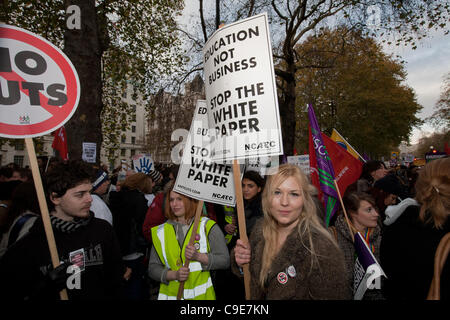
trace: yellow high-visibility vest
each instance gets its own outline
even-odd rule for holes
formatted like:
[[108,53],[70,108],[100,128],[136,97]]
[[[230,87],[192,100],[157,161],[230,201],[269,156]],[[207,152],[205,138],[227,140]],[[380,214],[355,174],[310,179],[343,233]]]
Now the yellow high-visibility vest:
[[[185,264],[185,249],[188,244],[191,237],[193,226],[192,222],[185,238],[182,248],[180,248],[173,225],[167,223],[151,228],[153,245],[161,261],[171,270],[176,271]],[[203,271],[200,261],[191,261],[189,265],[190,274],[184,285],[183,299],[187,299],[203,300],[215,300],[216,297],[209,271]],[[198,251],[201,253],[209,253],[210,251],[208,236],[211,229],[215,222],[203,216],[200,221],[197,233],[200,237],[195,241],[199,247]],[[176,300],[179,286],[180,284],[178,280],[171,280],[168,285],[161,283],[158,298],[158,300]]]
[[[232,224],[233,220],[234,211],[235,211],[234,207],[228,206],[224,206],[224,210],[225,222],[228,224]],[[225,236],[226,244],[229,244],[234,236],[236,235],[236,231],[234,234],[228,234],[228,232]]]

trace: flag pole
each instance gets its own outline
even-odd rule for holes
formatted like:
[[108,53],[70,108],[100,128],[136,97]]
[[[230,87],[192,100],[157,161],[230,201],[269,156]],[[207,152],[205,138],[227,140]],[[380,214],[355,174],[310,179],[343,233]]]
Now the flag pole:
[[333,128],[342,140],[344,140],[345,143],[352,147],[353,151],[355,151],[363,162],[366,163],[366,160],[360,155],[356,149],[351,146],[351,144],[349,144],[347,140],[334,128]]
[[354,238],[353,229],[350,222],[344,205],[339,189],[336,179],[333,180],[336,188],[341,205],[343,210],[346,222],[349,228],[351,237],[352,237],[352,241],[354,242]]
[[47,171],[49,164],[50,159],[54,156],[50,155],[51,156],[47,157],[47,160],[44,172],[48,172]]

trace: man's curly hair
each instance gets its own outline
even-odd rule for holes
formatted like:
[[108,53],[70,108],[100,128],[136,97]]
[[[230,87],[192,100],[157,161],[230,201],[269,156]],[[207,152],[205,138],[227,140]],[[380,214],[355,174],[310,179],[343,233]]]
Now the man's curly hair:
[[[86,182],[91,182],[94,175],[93,168],[91,165],[80,160],[68,160],[70,161],[56,163],[46,174],[44,178],[44,183],[46,190],[48,200],[51,194],[55,193],[57,197],[63,197],[68,190]],[[53,202],[47,201],[51,210],[53,209]]]

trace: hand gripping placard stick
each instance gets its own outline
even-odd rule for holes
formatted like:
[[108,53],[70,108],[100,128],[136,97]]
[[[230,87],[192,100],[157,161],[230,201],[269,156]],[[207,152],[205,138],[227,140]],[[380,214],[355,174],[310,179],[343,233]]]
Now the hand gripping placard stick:
[[[36,190],[45,231],[46,236],[50,252],[53,268],[59,267],[60,263],[55,240],[51,223],[48,209],[41,178],[38,165],[34,146],[32,138],[25,138],[25,141],[28,154],[32,171],[32,174]],[[68,297],[66,289],[63,289],[60,293],[61,300],[68,300]]]
[[[246,232],[246,223],[242,192],[241,177],[240,167],[238,163],[238,160],[234,159],[233,162],[233,173],[234,181],[236,196],[236,204],[238,215],[238,224],[240,236],[240,239],[247,244],[250,244]],[[246,300],[250,300],[250,277],[249,264],[243,265],[244,276],[245,294]]]
[[[196,234],[197,236],[198,227],[201,216],[204,201],[200,200],[197,205],[196,212],[193,224],[193,227],[191,235],[189,242],[189,245],[193,245],[195,240]],[[182,281],[184,282],[180,282],[180,284],[177,295],[177,300],[181,300],[181,299],[183,295],[184,287],[184,283],[186,282]],[[190,261],[190,260],[186,258],[185,262],[184,267],[189,267]]]

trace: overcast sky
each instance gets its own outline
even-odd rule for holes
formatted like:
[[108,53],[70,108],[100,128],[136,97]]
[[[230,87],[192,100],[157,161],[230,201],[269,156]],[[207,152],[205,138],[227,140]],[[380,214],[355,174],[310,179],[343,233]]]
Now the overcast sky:
[[[450,72],[450,35],[445,36],[442,32],[433,32],[432,36],[419,43],[416,50],[404,47],[395,50],[385,47],[385,52],[394,52],[402,57],[406,61],[407,79],[407,84],[415,90],[416,96],[418,101],[424,108],[418,116],[422,119],[432,115],[434,107],[440,96],[444,75]],[[415,129],[411,138],[411,143],[415,144],[422,135],[431,133],[434,129],[428,125],[424,125],[420,130]]]

